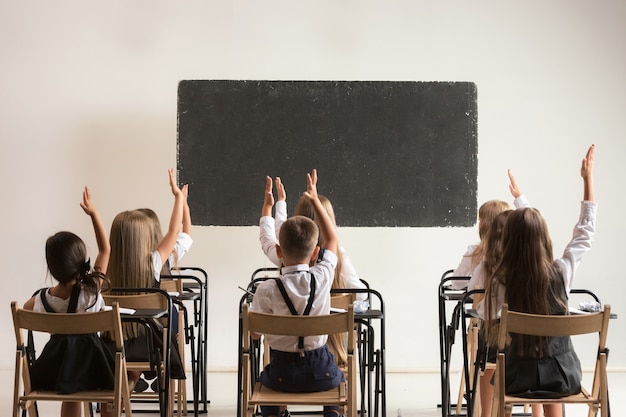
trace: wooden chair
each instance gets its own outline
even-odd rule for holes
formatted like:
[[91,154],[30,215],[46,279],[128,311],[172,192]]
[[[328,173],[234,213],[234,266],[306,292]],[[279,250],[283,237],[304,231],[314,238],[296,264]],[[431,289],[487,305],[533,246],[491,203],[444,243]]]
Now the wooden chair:
[[[172,304],[169,295],[164,290],[153,288],[134,289],[128,288],[112,288],[110,292],[102,295],[106,305],[117,303],[121,307],[141,311],[157,311],[164,312],[164,318],[158,319],[163,325],[162,336],[162,346],[168,346],[171,330],[169,318],[171,316]],[[157,371],[159,383],[159,392],[131,392],[131,398],[143,400],[158,400],[161,407],[161,414],[165,416],[173,416],[173,389],[169,376],[169,369],[170,359],[167,350],[163,349],[162,358],[146,358],[145,361],[135,362],[126,361],[127,370],[140,372],[149,371]],[[143,320],[133,320],[133,316],[128,316],[126,320],[141,321]]]
[[[479,319],[476,317],[471,317],[468,324],[466,340],[466,353],[468,364],[467,378],[464,366],[462,369],[456,407],[456,414],[461,414],[464,397],[468,391],[473,391],[473,416],[480,416],[480,398],[479,385],[475,382],[477,378],[476,372],[481,372],[475,366],[478,353],[479,343],[478,334],[479,336]],[[474,312],[480,302],[484,297],[484,290],[477,288],[475,289],[483,292],[474,292],[472,296],[472,307]],[[466,389],[466,380],[471,382],[467,391]]]
[[[174,399],[177,404],[177,415],[179,416],[188,414],[187,400],[186,381],[184,380],[178,380],[175,384],[176,386],[174,394]],[[176,339],[179,347],[179,351],[183,367],[186,363],[185,356],[185,319],[187,314],[186,310],[183,311],[179,311],[178,318],[178,331],[176,335]],[[174,293],[181,294],[183,293],[183,280],[172,277],[168,277],[167,279],[160,279],[160,288],[165,291],[174,294]],[[180,307],[183,308],[182,304]]]
[[[347,408],[347,416],[356,417],[356,368],[353,307],[349,305],[348,312],[317,316],[288,316],[259,313],[248,311],[248,306],[244,303],[242,311],[243,351],[242,349],[243,405],[242,413],[249,417],[253,417],[257,406],[264,405],[336,405]],[[250,336],[252,332],[256,333],[293,336],[307,336],[348,332],[348,371],[346,381],[333,389],[321,392],[303,393],[277,392],[266,387],[258,382],[251,388],[251,361],[255,360],[251,355],[251,349]]]
[[[589,408],[588,416],[595,416],[599,410],[603,417],[608,416],[608,395],[606,365],[607,361],[607,353],[606,342],[610,312],[610,305],[605,305],[603,312],[575,315],[537,315],[514,312],[508,310],[508,305],[504,304],[501,317],[498,342],[499,352],[496,365],[492,411],[492,417],[503,417],[510,413],[513,405],[522,403],[539,404],[587,404]],[[598,345],[593,382],[590,393],[584,387],[580,393],[560,398],[521,398],[505,394],[505,364],[506,356],[504,352],[507,333],[541,336],[569,336],[598,333]]]
[[[113,408],[113,415],[120,417],[124,407],[126,416],[132,416],[129,397],[129,388],[127,379],[119,309],[118,304],[113,304],[111,310],[92,313],[49,313],[35,312],[18,308],[17,303],[12,301],[11,306],[17,344],[15,364],[14,397],[12,416],[18,417],[21,409],[27,410],[31,417],[37,416],[36,401],[62,401],[83,402],[86,416],[89,409],[89,402],[111,403]],[[31,381],[25,346],[24,331],[43,332],[51,334],[86,334],[102,332],[109,332],[115,337],[116,343],[114,378],[114,388],[110,390],[98,390],[82,391],[70,394],[60,394],[54,391],[36,390],[31,390]],[[21,388],[23,383],[23,394]]]

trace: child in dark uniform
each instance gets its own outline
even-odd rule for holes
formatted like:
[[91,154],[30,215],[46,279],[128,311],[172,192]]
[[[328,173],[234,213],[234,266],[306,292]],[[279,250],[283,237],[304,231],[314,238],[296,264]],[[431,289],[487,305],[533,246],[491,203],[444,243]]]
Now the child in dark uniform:
[[[92,201],[89,189],[85,187],[81,206],[92,221],[98,247],[98,254],[92,266],[88,257],[85,243],[76,234],[66,231],[58,232],[47,239],[45,248],[47,267],[53,278],[58,282],[54,287],[41,289],[24,304],[24,309],[42,312],[57,313],[79,313],[100,311],[105,304],[100,293],[102,285],[108,290],[109,284],[105,275],[110,253],[106,230]],[[31,368],[31,385],[33,389],[53,390],[63,393],[70,393],[90,389],[112,389],[114,381],[114,356],[96,334],[88,335],[52,335],[50,339]],[[80,417],[82,403],[64,401],[61,407],[61,417]]]
[[[487,287],[485,299],[487,303],[486,317],[492,319],[497,316],[502,304],[506,300],[510,310],[527,313],[561,315],[568,314],[567,295],[572,287],[575,271],[583,255],[591,248],[595,227],[597,205],[594,200],[593,169],[595,148],[592,144],[583,160],[580,170],[584,185],[584,195],[580,215],[571,240],[560,259],[553,259],[552,244],[545,220],[538,210],[531,208],[524,208],[512,211],[506,222],[502,238],[503,246],[501,261],[495,270]],[[507,356],[505,390],[507,394],[525,397],[546,397],[557,398],[580,392],[580,385],[582,374],[580,362],[574,350],[569,337],[535,337],[512,334]],[[546,404],[542,407],[546,417],[562,417],[562,406],[558,404]],[[495,332],[497,327],[487,326],[487,333]],[[539,410],[533,410],[533,415],[537,415]]]
[[[330,290],[337,261],[337,236],[334,226],[322,204],[317,193],[317,173],[314,169],[311,174],[307,174],[307,190],[303,195],[310,200],[320,221],[319,229],[313,220],[303,216],[293,216],[282,225],[279,236],[279,243],[276,247],[277,254],[282,260],[282,266],[278,280],[268,280],[260,283],[256,290],[251,309],[258,312],[285,315],[292,315],[290,305],[299,314],[322,315],[330,313]],[[261,383],[275,390],[294,392],[312,392],[328,390],[337,386],[344,380],[343,374],[336,364],[334,357],[326,345],[327,335],[302,338],[287,336],[265,335],[271,348],[270,361],[259,377]],[[273,197],[270,189],[266,190],[262,215],[271,216]],[[261,407],[263,417],[278,416],[280,406]],[[335,406],[324,406],[324,417],[339,417],[339,408]],[[317,244],[320,231],[323,236],[323,250]]]

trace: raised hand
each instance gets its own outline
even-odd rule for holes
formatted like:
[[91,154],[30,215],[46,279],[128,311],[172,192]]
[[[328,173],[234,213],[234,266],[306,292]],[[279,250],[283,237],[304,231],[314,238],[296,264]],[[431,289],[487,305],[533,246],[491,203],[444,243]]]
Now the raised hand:
[[86,185],[83,192],[83,200],[80,204],[81,207],[87,215],[92,216],[93,216],[96,211],[96,210],[95,206],[91,200],[91,194],[89,189]]
[[514,198],[517,198],[522,195],[522,194],[521,190],[520,190],[515,178],[512,173],[510,169],[509,168],[508,173],[508,174],[510,182],[509,187],[511,193]]
[[285,201],[286,199],[286,192],[283,184],[280,178],[281,177],[276,177],[275,182],[276,189],[277,195],[277,200],[280,201]]
[[589,148],[585,156],[582,161],[581,168],[581,176],[585,179],[590,178],[593,174],[594,157],[595,151],[595,144],[592,144]]
[[171,189],[171,190],[174,195],[175,196],[182,192],[180,188],[178,186],[176,180],[175,171],[173,168],[169,168],[171,169],[168,169],[169,178],[169,182]]
[[317,170],[313,169],[311,173],[307,173],[307,191],[303,193],[306,197],[312,200],[318,199],[317,188],[317,183],[318,179]]

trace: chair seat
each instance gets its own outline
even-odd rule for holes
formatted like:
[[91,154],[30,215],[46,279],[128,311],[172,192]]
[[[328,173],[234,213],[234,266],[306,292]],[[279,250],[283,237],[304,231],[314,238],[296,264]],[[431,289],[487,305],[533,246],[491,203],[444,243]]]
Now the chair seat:
[[299,393],[296,397],[292,393],[273,390],[257,382],[251,397],[249,403],[253,405],[262,404],[279,404],[302,405],[320,404],[321,405],[332,403],[333,404],[347,405],[348,400],[346,394],[345,382],[343,382],[337,387],[327,391],[304,393]]
[[[593,400],[592,396],[588,392],[587,390],[583,388],[581,393],[559,398],[548,399],[546,398],[530,398],[520,397],[505,395],[505,402],[517,403],[522,404],[549,404],[553,403],[557,404],[564,403],[571,403],[575,404],[577,403],[586,404]],[[600,400],[598,398],[596,403],[600,404]]]
[[[70,394],[62,394],[61,396],[64,401],[80,402],[84,401],[99,402],[111,402],[115,399],[111,392],[112,391],[96,390],[90,391],[82,391]],[[32,391],[27,394],[20,395],[20,402],[33,401],[46,401],[59,400],[60,394],[54,391],[46,391],[40,390],[38,391]]]

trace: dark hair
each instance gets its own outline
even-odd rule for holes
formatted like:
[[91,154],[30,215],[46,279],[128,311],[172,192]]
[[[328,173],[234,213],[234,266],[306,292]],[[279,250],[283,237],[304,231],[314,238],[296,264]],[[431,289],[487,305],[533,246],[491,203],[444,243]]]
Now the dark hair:
[[66,284],[76,279],[78,284],[82,286],[85,290],[96,295],[100,290],[100,281],[102,278],[107,290],[110,286],[108,280],[100,271],[91,271],[90,259],[87,259],[86,247],[83,241],[78,236],[71,232],[65,231],[61,231],[49,237],[46,242],[45,249],[47,265],[51,275],[61,284]]
[[[512,212],[507,219],[503,234],[503,249],[501,261],[494,273],[495,278],[505,286],[505,299],[511,311],[535,314],[565,314],[567,310],[566,294],[563,290],[562,278],[554,263],[552,244],[545,219],[536,208],[520,208]],[[547,339],[543,337],[522,336],[516,335],[519,339],[519,354],[530,354],[534,356],[543,357],[547,344]]]

